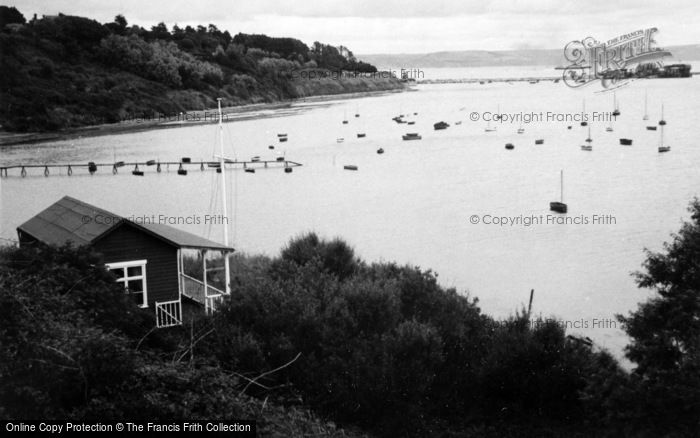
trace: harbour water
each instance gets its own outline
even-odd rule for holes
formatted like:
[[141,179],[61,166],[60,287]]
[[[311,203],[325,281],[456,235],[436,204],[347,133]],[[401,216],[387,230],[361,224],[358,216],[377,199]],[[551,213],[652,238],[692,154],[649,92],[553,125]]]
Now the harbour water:
[[[658,251],[688,216],[687,205],[700,188],[700,150],[695,143],[700,133],[695,115],[700,113],[700,79],[637,80],[615,91],[621,113],[607,133],[608,121],[591,118],[613,111],[613,96],[596,83],[582,89],[569,89],[562,82],[420,85],[410,92],[312,104],[301,103],[277,116],[225,123],[226,154],[239,159],[274,159],[279,153],[304,165],[287,174],[278,168],[249,173],[230,171],[229,205],[235,207],[228,217],[237,251],[275,255],[291,237],[312,230],[326,237],[339,236],[347,240],[364,260],[406,263],[436,270],[442,284],[479,298],[483,311],[497,317],[506,317],[526,304],[531,289],[535,290],[533,313],[561,318],[571,331],[590,338],[619,357],[627,341],[614,315],[632,310],[650,294],[637,288],[631,273],[641,268],[645,248]],[[0,239],[15,239],[17,226],[66,194],[136,220],[157,220],[212,239],[222,239],[217,173],[191,167],[188,176],[178,176],[174,167],[156,173],[153,167],[146,168],[144,177],[131,176],[131,169],[122,168],[116,176],[106,169],[89,176],[84,165],[70,176],[53,171],[48,178],[37,168],[23,179],[17,171],[0,180]],[[172,161],[184,156],[208,161],[218,152],[217,125],[183,125],[177,128],[1,148],[0,163],[31,164],[162,160]],[[499,112],[513,116],[530,114],[530,123],[509,123],[491,123],[497,131],[485,133],[487,112]],[[644,126],[657,125],[663,103],[666,118],[665,143],[673,148],[666,155],[657,153],[660,131],[647,131]],[[564,170],[564,199],[569,209],[565,216],[549,212],[549,202],[560,198],[560,170]],[[584,98],[593,142],[592,153],[580,149],[589,132],[574,117],[582,112]],[[396,124],[391,118],[405,113],[416,125]],[[422,141],[401,141],[406,132],[421,133]],[[447,130],[433,131],[433,123],[443,120],[451,125]],[[649,121],[643,121],[645,93],[648,97]],[[289,142],[279,143],[276,133],[288,133]],[[620,146],[619,138],[633,139],[633,146]],[[344,165],[357,165],[358,171],[343,170]],[[514,150],[504,150],[505,143],[514,143]]]

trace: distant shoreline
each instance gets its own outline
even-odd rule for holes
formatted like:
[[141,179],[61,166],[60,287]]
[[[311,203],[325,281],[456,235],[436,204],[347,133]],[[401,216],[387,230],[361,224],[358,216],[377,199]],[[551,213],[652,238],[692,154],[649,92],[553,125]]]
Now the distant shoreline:
[[[173,120],[136,120],[74,128],[53,132],[14,133],[12,132],[0,131],[0,148],[28,144],[34,144],[75,139],[149,131],[159,129],[168,129],[189,126],[210,124],[216,122],[211,117],[212,112],[216,112],[216,108],[204,110],[190,111],[182,114],[187,116],[188,120],[181,121]],[[224,122],[231,122],[279,116],[276,114],[261,114],[261,112],[291,108],[295,105],[302,103],[320,103],[337,100],[345,100],[357,98],[409,91],[410,87],[403,89],[317,95],[283,101],[240,105],[221,108],[224,115]]]

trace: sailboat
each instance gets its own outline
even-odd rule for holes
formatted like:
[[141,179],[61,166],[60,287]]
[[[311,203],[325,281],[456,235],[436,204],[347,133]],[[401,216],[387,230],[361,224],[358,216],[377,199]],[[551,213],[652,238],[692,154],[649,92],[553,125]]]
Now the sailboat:
[[[496,131],[496,127],[494,127],[492,128],[490,124],[490,118],[487,122],[487,127],[485,128],[485,132],[492,132]],[[499,104],[496,115],[497,114],[500,114],[500,106]]]
[[347,110],[345,110],[344,115],[344,117],[342,123],[344,124],[348,124],[347,115]]
[[617,109],[617,105],[616,100],[615,93],[613,94],[614,100],[613,104],[614,106],[614,110],[611,115],[614,117],[610,117],[610,123],[608,127],[606,127],[606,132],[613,132],[613,121],[619,113]]
[[568,210],[567,204],[563,203],[563,169],[560,172],[560,201],[556,201],[550,202],[550,210],[555,212],[565,214]]
[[586,151],[592,151],[592,140],[590,130],[590,125],[588,128],[588,138],[585,140],[587,144],[583,145],[581,145],[581,150]]
[[356,109],[355,117],[358,118],[360,117],[359,108],[359,104],[358,106],[357,104]]
[[614,109],[612,113],[613,116],[616,117],[620,115],[619,107],[616,99],[616,95],[614,91],[613,95],[614,97]]
[[522,126],[522,123],[521,122],[519,129],[517,131],[518,134],[522,134],[526,131],[525,130]]
[[666,122],[664,119],[664,108],[662,104],[662,112],[661,119],[658,124],[659,124],[660,128],[660,139],[659,143],[658,152],[661,153],[669,152],[671,148],[669,147],[671,146],[665,146],[664,143],[664,128],[666,124]]
[[[217,98],[218,103],[219,121],[219,137],[220,147],[219,166],[221,177],[221,189],[222,199],[223,217],[228,218],[227,204],[226,185],[225,168],[224,164],[225,160],[223,136],[223,119],[221,105],[222,98]],[[231,291],[230,284],[230,269],[228,253],[223,254],[224,259],[225,277],[224,276],[225,288],[225,294],[229,296]],[[224,246],[229,247],[228,221],[224,221]],[[204,273],[206,285],[206,269]],[[206,294],[206,287],[205,288],[205,296]]]
[[643,120],[648,120],[649,116],[648,117],[647,100],[647,93],[645,90],[645,100],[644,113]]
[[580,123],[581,126],[586,126],[588,125],[586,111],[585,103],[585,99],[583,99],[583,107],[582,116],[583,120]]

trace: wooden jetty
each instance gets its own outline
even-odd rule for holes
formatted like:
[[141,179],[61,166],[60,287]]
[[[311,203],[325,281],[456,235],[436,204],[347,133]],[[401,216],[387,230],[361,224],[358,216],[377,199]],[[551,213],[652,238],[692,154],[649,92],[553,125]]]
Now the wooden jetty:
[[[18,176],[27,177],[29,169],[42,169],[44,177],[50,176],[51,170],[64,171],[66,175],[71,176],[75,170],[84,170],[91,175],[98,172],[100,168],[111,170],[112,174],[118,174],[121,167],[131,167],[133,171],[138,171],[140,177],[145,172],[140,168],[150,168],[155,165],[155,172],[159,173],[164,170],[171,171],[186,170],[193,170],[197,168],[201,171],[212,169],[220,171],[219,161],[171,161],[155,162],[149,161],[129,162],[119,161],[111,163],[99,163],[93,162],[76,164],[76,163],[17,164],[7,165],[0,165],[0,177],[8,177],[12,175],[11,170],[18,170]],[[224,162],[224,167],[232,169],[268,168],[289,168],[301,166],[303,164],[294,161],[273,159],[274,160],[242,161],[227,159]]]

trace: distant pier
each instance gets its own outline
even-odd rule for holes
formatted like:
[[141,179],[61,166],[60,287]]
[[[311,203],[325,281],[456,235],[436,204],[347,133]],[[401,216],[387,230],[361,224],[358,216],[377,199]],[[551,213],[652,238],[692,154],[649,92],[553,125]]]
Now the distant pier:
[[[66,175],[70,176],[77,170],[92,174],[96,173],[101,169],[108,169],[113,175],[122,172],[130,172],[135,175],[141,175],[151,172],[159,173],[163,171],[176,171],[181,175],[186,175],[187,170],[217,170],[222,167],[220,161],[192,161],[186,158],[180,161],[159,161],[153,160],[133,162],[120,161],[107,163],[90,162],[86,163],[57,163],[0,165],[0,177],[6,177],[15,176],[26,177],[32,169],[40,169],[46,177],[50,176],[53,170],[58,171],[57,175]],[[284,159],[280,160],[260,160],[242,161],[226,159],[223,164],[225,168],[238,169],[292,168],[302,166],[302,164],[294,161]]]

